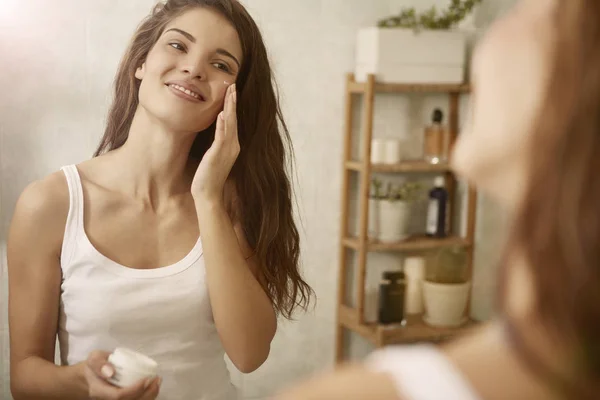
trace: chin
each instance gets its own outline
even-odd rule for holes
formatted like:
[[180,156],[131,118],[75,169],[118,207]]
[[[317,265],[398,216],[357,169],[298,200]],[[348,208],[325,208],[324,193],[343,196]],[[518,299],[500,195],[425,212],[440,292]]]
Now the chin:
[[160,113],[153,114],[167,130],[175,132],[192,133],[198,133],[210,127],[215,121],[216,117],[212,119],[204,118],[198,121],[198,118],[192,119],[190,118],[189,113],[185,113],[177,112],[177,110],[173,110],[170,112],[162,110]]
[[475,187],[476,190],[503,208],[509,210],[515,208],[522,193],[524,188],[524,178],[507,169],[499,170],[496,165],[492,165],[484,162],[476,162],[475,160],[463,161],[452,160],[451,167],[456,175],[470,185]]
[[170,131],[179,132],[200,132],[210,127],[215,121],[218,114],[208,108],[210,105],[199,105],[199,107],[183,107],[179,104],[174,104],[169,101],[156,101],[148,102],[147,99],[140,98],[140,105],[150,117],[165,127]]

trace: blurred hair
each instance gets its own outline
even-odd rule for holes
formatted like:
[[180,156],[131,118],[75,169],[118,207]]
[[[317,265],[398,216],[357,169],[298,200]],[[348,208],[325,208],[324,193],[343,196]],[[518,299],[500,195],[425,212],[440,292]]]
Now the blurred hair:
[[[546,98],[534,131],[529,180],[524,200],[518,211],[508,247],[508,254],[514,251],[524,254],[532,271],[536,296],[535,311],[538,319],[552,336],[567,344],[570,356],[565,367],[568,372],[561,386],[570,392],[569,398],[600,398],[600,129],[600,2],[596,0],[559,0],[553,16],[555,33],[551,71]],[[526,332],[520,331],[519,325],[507,315],[510,331],[531,365],[539,370],[544,369],[543,363],[526,344]],[[505,263],[501,283],[501,306],[505,307],[506,277],[510,270],[510,263]]]

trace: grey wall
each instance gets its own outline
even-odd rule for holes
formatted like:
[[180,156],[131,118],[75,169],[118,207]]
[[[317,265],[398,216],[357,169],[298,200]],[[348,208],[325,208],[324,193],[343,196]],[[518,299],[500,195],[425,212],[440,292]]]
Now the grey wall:
[[[417,3],[419,7],[447,1],[405,0],[244,0],[262,28],[281,89],[284,109],[296,149],[297,175],[296,187],[302,236],[302,258],[304,273],[318,295],[316,307],[293,322],[281,321],[270,358],[258,372],[244,376],[235,373],[234,379],[248,399],[265,398],[275,389],[332,364],[337,278],[343,114],[345,74],[353,69],[355,32],[359,27],[371,25],[401,5]],[[58,169],[63,165],[82,161],[90,156],[102,132],[113,76],[120,57],[136,25],[152,6],[154,0],[52,0],[4,0],[0,10],[0,208],[1,291],[0,304],[0,398],[9,400],[8,365],[7,287],[5,253],[6,231],[16,199],[26,184]],[[482,320],[490,314],[496,251],[501,239],[496,232],[503,216],[487,199],[480,199],[477,239],[473,315]],[[375,135],[398,135],[397,126],[412,126],[401,134],[409,138],[416,137],[429,107],[444,101],[436,96],[416,99],[419,109],[406,99],[379,96]],[[486,0],[472,20],[480,34],[495,18],[512,4],[514,0]],[[370,348],[354,339],[352,346],[354,354],[362,354]]]

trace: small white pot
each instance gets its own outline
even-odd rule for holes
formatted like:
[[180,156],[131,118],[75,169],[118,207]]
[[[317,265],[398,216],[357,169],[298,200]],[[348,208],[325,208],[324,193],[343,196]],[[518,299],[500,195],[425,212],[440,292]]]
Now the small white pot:
[[372,140],[371,147],[371,164],[381,164],[385,162],[386,156],[386,139],[376,138]]
[[457,327],[463,324],[467,321],[467,317],[465,313],[469,296],[470,282],[459,284],[443,284],[424,281],[423,286],[425,313],[423,319],[429,325],[437,327]]
[[108,380],[113,384],[120,387],[127,387],[132,385],[143,379],[156,377],[158,372],[158,364],[152,359],[142,354],[126,348],[116,348],[113,353],[109,355],[108,360],[114,367],[116,373]]
[[396,164],[401,162],[401,144],[400,140],[394,139],[389,139],[385,141],[385,153],[384,160],[385,164]]
[[380,211],[379,216],[379,235],[378,239],[383,242],[394,242],[404,240],[409,236],[407,233],[407,228],[410,215],[410,203],[401,201],[379,200],[379,207]]

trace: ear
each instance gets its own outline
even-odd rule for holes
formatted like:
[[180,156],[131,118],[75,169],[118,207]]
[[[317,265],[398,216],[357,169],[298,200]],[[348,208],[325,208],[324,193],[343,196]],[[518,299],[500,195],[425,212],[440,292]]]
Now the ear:
[[141,67],[138,67],[135,73],[135,77],[140,80],[142,80],[145,74],[145,63],[143,63]]

